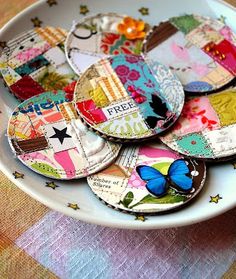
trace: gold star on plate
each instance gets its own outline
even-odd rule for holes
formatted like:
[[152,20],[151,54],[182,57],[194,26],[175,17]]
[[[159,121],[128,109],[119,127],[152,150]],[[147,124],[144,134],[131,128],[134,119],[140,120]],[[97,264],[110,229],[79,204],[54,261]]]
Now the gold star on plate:
[[218,195],[214,196],[210,196],[210,201],[208,202],[213,203],[217,204],[218,203],[220,199],[222,199],[222,197],[220,197],[219,193]]
[[46,185],[45,186],[53,189],[54,190],[56,189],[54,188],[60,187],[54,183],[56,182],[46,182]]
[[233,162],[232,163],[232,164],[235,170],[236,168],[236,161],[235,161]]
[[24,179],[24,174],[17,171],[14,171],[16,172],[12,173],[15,179],[20,179],[18,178]]
[[41,27],[42,22],[43,23],[41,20],[40,21],[38,17],[34,17],[36,18],[32,18],[31,20],[35,28],[36,27]]
[[54,5],[57,5],[57,1],[55,0],[47,0],[47,3],[50,7]]
[[142,7],[138,10],[143,16],[148,15],[149,15],[149,8],[143,7]]
[[135,220],[141,221],[144,222],[148,219],[143,215],[136,215]]
[[80,5],[80,14],[85,15],[89,12],[89,10],[87,6],[88,5]]
[[68,203],[68,205],[67,206],[75,210],[76,210],[80,209],[78,205],[79,204],[73,203]]
[[222,22],[224,24],[226,24],[226,18],[227,20],[226,16],[221,15],[220,18],[217,19]]
[[4,41],[1,41],[0,44],[0,48],[2,48],[2,49],[6,47],[7,45],[8,44]]

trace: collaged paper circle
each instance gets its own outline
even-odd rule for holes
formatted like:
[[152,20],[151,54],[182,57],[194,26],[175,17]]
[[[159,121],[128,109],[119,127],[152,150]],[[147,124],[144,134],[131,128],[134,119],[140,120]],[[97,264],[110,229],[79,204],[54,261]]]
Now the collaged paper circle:
[[22,33],[13,39],[9,41],[4,49],[0,58],[0,69],[4,80],[11,93],[21,100],[25,100],[29,98],[47,91],[59,90],[63,90],[67,92],[73,92],[76,76],[75,74],[67,62],[64,50],[64,44],[67,33],[64,29],[46,26],[42,28],[35,28],[32,30]]
[[228,89],[228,90],[206,96],[202,96],[189,99],[184,106],[181,116],[176,123],[165,135],[160,138],[164,143],[172,149],[186,156],[202,159],[212,160],[216,159],[223,160],[230,159],[236,155],[236,89]]
[[184,15],[182,16],[174,17],[165,22],[163,22],[159,25],[154,27],[149,33],[146,38],[143,45],[143,51],[150,59],[154,58],[170,68],[178,77],[183,85],[186,92],[194,94],[201,94],[215,91],[225,86],[236,78],[236,36],[231,29],[221,21],[197,15]]
[[[68,61],[73,69],[77,74],[81,74],[90,66],[102,58],[106,57],[107,55],[130,54],[140,54],[142,47],[143,39],[139,38],[133,39],[129,39],[123,34],[119,33],[118,26],[127,17],[113,13],[108,13],[106,14],[99,14],[85,18],[73,25],[71,30],[68,35],[65,46],[65,49]],[[135,25],[142,22],[134,19],[129,19],[135,21]],[[149,28],[147,24],[145,24],[144,31],[146,32]],[[128,24],[126,28],[129,28]]]
[[[198,194],[204,185],[206,174],[206,170],[204,162],[199,162],[192,159],[183,160],[182,156],[155,143],[146,144],[148,145],[123,147],[118,157],[114,163],[106,169],[87,178],[88,183],[94,193],[103,201],[108,205],[116,209],[132,213],[165,213],[165,212],[178,209],[185,205]],[[171,166],[179,160],[183,161],[186,165],[189,171],[188,175],[192,182],[192,187],[188,193],[178,192],[171,187],[171,176],[167,175]],[[148,166],[152,170],[158,170],[164,178],[167,185],[166,192],[162,197],[158,197],[149,192],[147,185],[148,181],[144,181],[139,174],[137,169],[141,166]],[[153,175],[152,180],[157,179],[156,174]],[[158,180],[156,184],[158,187]]]
[[172,74],[170,70],[155,60],[148,60],[141,56],[133,55],[119,55],[103,59],[90,67],[80,76],[75,89],[74,99],[78,112],[88,125],[105,136],[112,140],[123,141],[146,139],[155,136],[169,128],[177,119],[181,113],[184,102],[184,92],[181,84],[177,78]]
[[86,128],[79,118],[71,101],[68,100],[64,91],[53,92],[49,92],[33,97],[19,105],[14,111],[10,119],[7,132],[10,145],[17,158],[24,164],[39,174],[56,179],[71,179],[85,177],[106,167],[117,157],[121,145],[106,141]]

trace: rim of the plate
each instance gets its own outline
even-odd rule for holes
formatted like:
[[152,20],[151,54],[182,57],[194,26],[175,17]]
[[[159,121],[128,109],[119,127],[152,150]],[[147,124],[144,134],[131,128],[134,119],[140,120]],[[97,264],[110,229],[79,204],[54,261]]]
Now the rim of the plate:
[[[236,206],[236,200],[234,204],[225,204],[224,207],[218,207],[214,209],[216,210],[210,212],[206,215],[201,217],[197,216],[192,217],[191,220],[185,219],[169,222],[168,218],[160,223],[159,222],[155,222],[154,218],[158,218],[158,216],[149,217],[149,222],[134,222],[133,219],[127,220],[113,219],[108,221],[102,218],[98,218],[85,212],[79,211],[72,211],[67,207],[62,207],[60,203],[54,200],[52,203],[52,199],[47,196],[37,192],[31,187],[26,186],[19,181],[15,180],[12,175],[11,170],[6,167],[0,159],[0,168],[4,173],[16,186],[36,200],[40,202],[48,207],[52,209],[60,212],[66,215],[82,221],[88,222],[93,224],[116,228],[141,230],[146,229],[160,229],[177,227],[191,225],[196,223],[205,221],[224,213],[229,210]],[[6,23],[0,30],[0,36],[5,32],[6,32],[9,27],[13,26],[18,19],[24,17],[25,14],[34,10],[46,4],[46,0],[41,0],[41,1],[34,3],[19,13]],[[227,6],[236,11],[236,8],[222,0],[214,0]]]

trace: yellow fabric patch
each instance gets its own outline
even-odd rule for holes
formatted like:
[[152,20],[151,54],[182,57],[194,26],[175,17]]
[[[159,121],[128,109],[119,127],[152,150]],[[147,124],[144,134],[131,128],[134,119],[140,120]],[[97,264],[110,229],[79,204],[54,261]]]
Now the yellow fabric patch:
[[100,86],[94,89],[89,92],[92,99],[95,103],[97,107],[104,107],[108,105],[109,105],[109,101],[105,93],[101,87]]
[[219,65],[217,65],[217,67],[206,75],[200,80],[206,82],[215,86],[218,87],[222,86],[222,84],[225,84],[231,81],[233,78],[232,74],[221,66]]
[[236,123],[236,91],[232,90],[230,91],[225,91],[221,93],[217,94],[210,95],[209,98],[211,104],[218,115],[222,126],[227,126]]

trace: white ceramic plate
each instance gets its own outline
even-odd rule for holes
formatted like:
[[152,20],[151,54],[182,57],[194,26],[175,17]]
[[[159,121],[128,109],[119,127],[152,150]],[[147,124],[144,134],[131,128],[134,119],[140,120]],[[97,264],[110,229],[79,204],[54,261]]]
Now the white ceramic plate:
[[[174,213],[160,216],[148,216],[144,223],[140,217],[136,220],[135,216],[119,212],[107,207],[97,199],[89,188],[85,180],[78,180],[70,182],[54,181],[59,186],[55,190],[46,186],[46,182],[53,181],[43,177],[31,171],[13,157],[5,135],[8,119],[13,109],[18,103],[15,98],[11,96],[0,81],[0,88],[1,92],[0,97],[0,148],[1,152],[0,159],[0,166],[3,172],[21,189],[36,199],[48,206],[65,214],[84,221],[112,227],[135,229],[148,229],[181,226],[196,223],[211,218],[224,212],[236,206],[236,171],[231,163],[220,164],[209,167],[208,175],[206,184],[203,190],[195,202],[191,204],[186,208]],[[79,13],[89,11],[86,15],[102,12],[115,12],[123,14],[129,11],[129,15],[138,18],[142,18],[151,24],[155,24],[170,17],[186,13],[198,13],[207,16],[225,19],[228,24],[236,31],[236,9],[219,0],[179,0],[175,1],[171,0],[112,0],[108,1],[104,0],[88,0],[84,1],[72,0],[50,0],[46,1],[40,1],[21,13],[15,17],[1,30],[0,37],[0,42],[6,41],[21,32],[33,28],[33,22],[42,21],[42,25],[49,25],[70,28],[72,20],[79,20],[83,15]],[[15,179],[13,173],[17,171],[24,174],[24,179],[21,178]],[[79,209],[68,207],[68,203],[76,204],[81,208]],[[149,12],[149,15],[141,15],[142,12]],[[210,202],[211,196],[216,198]],[[218,194],[221,199],[217,199]]]

